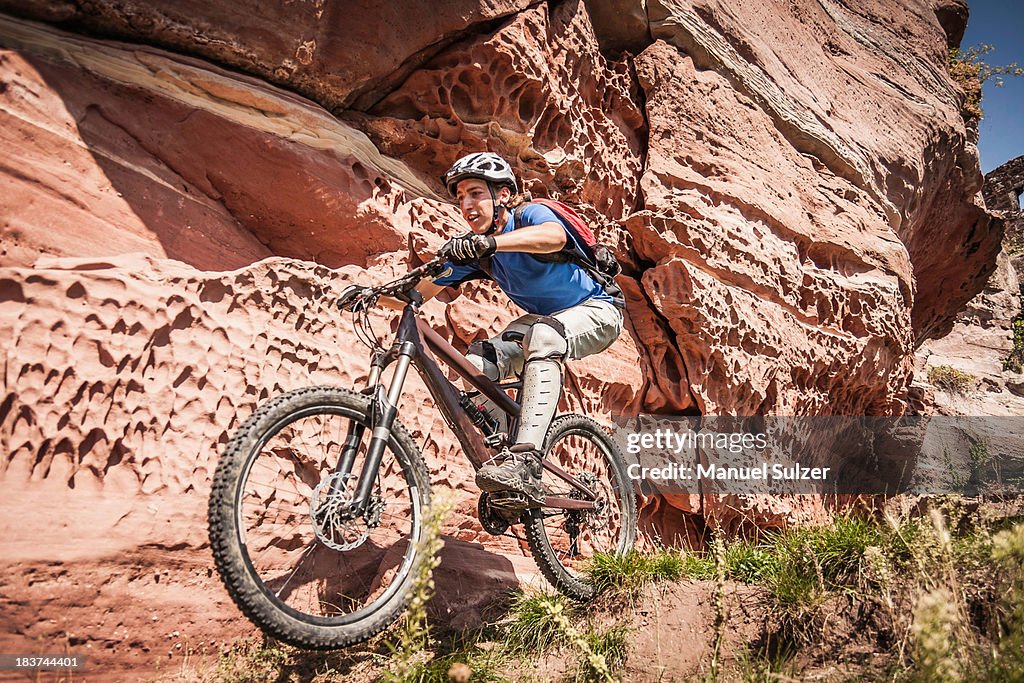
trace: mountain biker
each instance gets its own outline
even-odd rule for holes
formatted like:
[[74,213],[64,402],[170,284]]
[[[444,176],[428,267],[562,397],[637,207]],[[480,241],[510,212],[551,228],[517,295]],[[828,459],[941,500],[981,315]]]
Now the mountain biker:
[[[496,153],[473,153],[459,159],[443,177],[447,190],[456,201],[471,231],[448,240],[439,253],[449,259],[443,272],[432,281],[423,281],[417,288],[426,301],[447,287],[455,288],[471,279],[489,278],[526,313],[511,323],[496,337],[469,345],[468,359],[492,381],[501,381],[521,372],[523,379],[521,415],[516,444],[499,452],[477,472],[476,483],[483,492],[517,491],[535,506],[543,502],[540,459],[544,438],[560,398],[564,360],[583,358],[608,348],[622,331],[622,298],[614,298],[580,266],[564,260],[558,262],[542,257],[562,251],[575,236],[549,207],[523,202],[516,177],[510,165]],[[503,414],[487,399],[484,406],[494,415]]]

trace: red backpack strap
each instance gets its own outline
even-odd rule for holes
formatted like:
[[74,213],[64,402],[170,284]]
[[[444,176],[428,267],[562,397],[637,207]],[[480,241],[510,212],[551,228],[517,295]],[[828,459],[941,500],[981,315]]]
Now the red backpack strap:
[[596,238],[586,221],[581,217],[569,206],[559,201],[543,198],[539,198],[532,201],[552,210],[570,226],[578,240],[588,249],[592,249],[597,242]]

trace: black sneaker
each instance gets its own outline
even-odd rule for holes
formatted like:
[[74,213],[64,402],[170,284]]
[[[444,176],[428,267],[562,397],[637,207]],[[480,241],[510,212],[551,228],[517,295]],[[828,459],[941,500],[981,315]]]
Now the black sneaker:
[[542,465],[539,452],[528,444],[516,444],[510,448],[504,449],[485,464],[476,474],[476,483],[481,490],[490,493],[506,491],[514,491],[524,495],[527,505],[538,506],[543,504],[545,494],[541,482]]

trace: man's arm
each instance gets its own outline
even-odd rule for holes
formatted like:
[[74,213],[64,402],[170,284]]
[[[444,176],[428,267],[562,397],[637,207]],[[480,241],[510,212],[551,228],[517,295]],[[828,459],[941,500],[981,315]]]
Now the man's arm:
[[[497,252],[520,252],[541,254],[559,252],[566,244],[567,238],[564,226],[560,222],[549,221],[538,225],[526,226],[494,237]],[[423,296],[424,301],[432,299],[445,287],[428,280],[422,280],[415,289]],[[391,297],[380,297],[379,302],[388,308],[401,311],[404,307],[404,303]]]
[[[436,284],[429,280],[423,280],[415,287],[416,291],[420,293],[425,302],[433,298],[442,291],[446,287]],[[405,303],[395,298],[383,296],[377,300],[381,305],[399,311],[403,310]]]
[[565,247],[567,239],[565,228],[561,223],[552,221],[530,226],[525,226],[495,237],[496,251],[501,252],[520,252],[540,254],[557,252]]

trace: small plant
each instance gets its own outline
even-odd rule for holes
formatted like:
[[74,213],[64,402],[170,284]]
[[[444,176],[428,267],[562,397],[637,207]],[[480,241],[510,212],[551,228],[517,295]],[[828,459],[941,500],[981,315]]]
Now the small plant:
[[950,454],[948,448],[943,448],[943,462],[946,469],[950,474],[952,487],[953,491],[962,491],[968,482],[968,478],[963,472],[961,467],[954,463]]
[[826,580],[832,584],[855,584],[859,582],[864,566],[866,549],[879,545],[882,541],[881,531],[876,523],[872,520],[850,515],[838,515],[832,524],[819,528],[812,544]]
[[416,546],[421,559],[417,566],[410,591],[411,598],[399,632],[397,642],[389,642],[388,646],[392,653],[391,665],[382,680],[395,683],[421,680],[426,669],[421,656],[429,641],[429,629],[426,606],[434,591],[433,571],[440,563],[439,553],[445,542],[441,538],[441,529],[445,518],[452,507],[451,500],[437,499],[425,510],[423,522],[423,536]]
[[646,573],[650,580],[655,582],[677,580],[684,575],[685,562],[678,551],[665,549],[648,558]]
[[930,368],[927,375],[928,381],[937,388],[950,394],[966,395],[974,389],[977,383],[977,377],[948,365],[938,365]]
[[914,610],[913,621],[914,653],[916,678],[922,681],[960,681],[963,677],[963,662],[957,650],[958,634],[960,627],[959,615],[954,598],[947,590],[939,589],[922,596]]
[[470,681],[474,683],[502,683],[508,680],[500,673],[500,667],[507,663],[507,656],[500,648],[488,649],[477,647],[475,640],[469,640],[445,655],[436,656],[423,666],[415,680],[419,683],[466,683]]
[[649,583],[667,580],[676,580],[688,574],[686,561],[677,550],[663,549],[652,555],[633,551],[621,556],[603,553],[594,556],[587,571],[592,581],[599,591],[607,589],[619,590],[628,594],[635,594]]
[[808,627],[812,627],[819,611],[827,596],[824,581],[814,555],[805,548],[797,552],[789,551],[763,577],[764,584],[769,593],[769,602],[782,624],[783,630],[789,632],[793,626],[798,628],[791,635],[810,635],[804,633]]
[[612,676],[610,667],[604,653],[595,650],[590,643],[586,634],[578,630],[570,621],[567,615],[564,603],[553,600],[542,600],[539,604],[557,628],[562,637],[569,643],[578,649],[584,658],[585,669],[593,672],[592,680],[599,680],[611,683],[615,680]]
[[542,652],[553,647],[571,646],[581,654],[581,660],[571,681],[614,681],[612,674],[623,668],[627,655],[627,627],[616,625],[598,632],[592,629],[587,618],[559,593],[532,592],[515,594],[507,617],[502,626],[503,635],[501,648],[506,653],[529,660],[535,658]]
[[869,550],[877,554],[886,540],[879,526],[872,520],[846,514],[836,515],[827,525],[793,529],[769,534],[755,556],[756,562],[746,564],[749,578],[763,585],[767,591],[766,600],[774,619],[772,640],[775,659],[783,661],[794,648],[816,640],[826,619],[825,604],[834,594],[856,594],[870,579]]
[[[600,632],[591,631],[585,634],[584,638],[589,648],[589,652],[601,656],[610,672],[619,671],[625,666],[628,648],[626,638],[628,631],[624,626],[615,626]],[[582,662],[575,677],[575,681],[582,681],[603,680],[603,673],[593,666],[589,658],[585,658]]]
[[1024,285],[1021,285],[1018,298],[1020,310],[1011,323],[1012,337],[1012,347],[1002,364],[1004,370],[1019,373],[1024,371]]
[[987,441],[981,440],[969,446],[969,458],[973,468],[977,470],[981,469],[991,461],[991,455],[989,451]]
[[999,572],[1000,593],[999,608],[1000,613],[997,645],[993,650],[993,680],[1024,680],[1024,524],[1018,524],[1012,528],[998,533],[992,538],[991,557]]
[[515,594],[503,628],[506,646],[513,652],[535,653],[544,650],[558,642],[560,635],[558,625],[551,615],[550,604],[560,604],[562,612],[568,608],[565,598],[558,594],[539,592],[523,592]]
[[1003,77],[1024,75],[1024,70],[1014,62],[1004,66],[992,65],[987,62],[985,57],[996,49],[992,45],[983,44],[969,47],[965,50],[954,48],[950,50],[948,68],[951,77],[964,92],[965,97],[961,112],[966,123],[978,122],[984,115],[981,107],[983,86],[990,78],[998,88],[1004,84]]
[[729,578],[747,583],[758,581],[767,571],[772,561],[772,556],[769,550],[747,540],[742,540],[729,544],[724,550],[722,560],[725,575]]
[[716,534],[713,543],[713,553],[715,564],[715,589],[714,598],[715,612],[714,635],[710,673],[713,679],[718,679],[720,671],[721,649],[724,642],[726,625],[728,617],[725,606],[725,580],[726,576],[725,555],[725,549],[723,541],[720,535]]
[[683,562],[683,576],[695,580],[706,580],[713,579],[716,572],[714,558],[706,554],[699,554],[691,552],[687,552],[682,556]]

